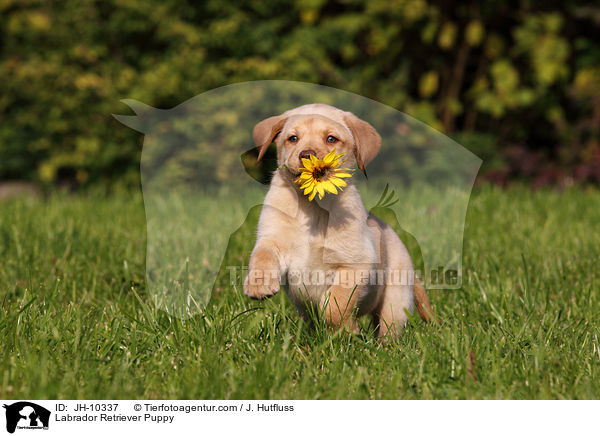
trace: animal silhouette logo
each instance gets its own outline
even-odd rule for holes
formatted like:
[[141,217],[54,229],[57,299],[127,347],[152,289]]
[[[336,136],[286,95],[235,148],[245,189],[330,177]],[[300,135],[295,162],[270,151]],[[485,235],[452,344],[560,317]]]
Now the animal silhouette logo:
[[48,429],[51,412],[45,408],[32,402],[21,401],[8,405],[4,405],[6,417],[6,428],[9,433],[14,433],[17,428],[22,429]]
[[258,162],[252,132],[254,125],[265,118],[308,103],[325,103],[353,113],[373,125],[382,138],[382,149],[367,169],[368,179],[358,171],[352,181],[359,190],[364,204],[375,204],[386,186],[395,191],[399,201],[379,208],[413,238],[420,249],[423,262],[423,282],[428,289],[459,289],[462,284],[462,254],[465,217],[472,187],[482,161],[468,150],[448,137],[423,123],[393,108],[352,93],[314,84],[285,81],[257,81],[230,85],[205,92],[171,109],[157,109],[135,100],[122,100],[136,115],[114,115],[120,122],[144,134],[140,168],[147,227],[146,273],[149,292],[157,306],[173,316],[187,318],[201,311],[211,298],[213,285],[223,266],[222,261],[231,235],[240,227],[249,210],[263,202],[274,166],[266,168],[260,165],[276,164],[274,147],[270,147],[271,157]]

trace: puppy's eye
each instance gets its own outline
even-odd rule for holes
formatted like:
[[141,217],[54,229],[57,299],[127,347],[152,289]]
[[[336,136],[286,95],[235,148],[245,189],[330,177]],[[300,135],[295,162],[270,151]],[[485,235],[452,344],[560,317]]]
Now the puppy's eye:
[[335,137],[331,135],[330,134],[327,138],[327,143],[333,144],[334,143],[338,142],[339,140]]
[[293,135],[288,138],[289,143],[290,142],[295,143],[298,141],[298,137],[295,135]]

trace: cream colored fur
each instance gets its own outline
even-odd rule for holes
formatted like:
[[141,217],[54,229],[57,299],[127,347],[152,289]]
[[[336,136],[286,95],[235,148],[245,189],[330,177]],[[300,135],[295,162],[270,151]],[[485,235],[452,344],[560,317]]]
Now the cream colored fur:
[[[357,164],[362,171],[380,148],[380,137],[372,126],[349,113],[327,105],[312,104],[299,107],[263,121],[255,127],[254,136],[261,157],[273,139],[277,146],[278,164],[287,166],[276,171],[265,199],[258,226],[257,240],[250,259],[249,272],[244,284],[244,293],[252,298],[261,299],[277,294],[283,281],[286,293],[302,317],[307,318],[310,304],[323,315],[330,326],[357,331],[355,316],[371,314],[376,322],[378,336],[398,336],[415,304],[412,263],[406,248],[392,229],[367,211],[355,186],[351,183],[338,195],[327,194],[323,199],[310,201],[300,191],[294,180],[301,166],[299,153],[304,150],[313,150],[319,159],[333,149],[346,153],[347,160],[343,167],[352,167]],[[333,144],[326,142],[329,135],[339,140]],[[420,303],[430,311],[428,300]],[[420,296],[427,300],[425,292],[421,289]],[[288,138],[297,137],[296,143]]]

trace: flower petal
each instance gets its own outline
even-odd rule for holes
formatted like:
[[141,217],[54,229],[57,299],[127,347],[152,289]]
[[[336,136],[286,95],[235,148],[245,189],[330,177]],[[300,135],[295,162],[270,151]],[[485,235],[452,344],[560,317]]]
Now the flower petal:
[[317,192],[317,190],[313,190],[308,199],[310,200],[308,201],[312,201],[314,198]]
[[324,157],[322,160],[324,164],[329,165],[333,163],[336,158],[336,151],[334,150],[332,151],[326,155]]
[[[312,171],[314,168],[314,166],[310,159],[302,158],[301,160],[305,169],[308,171]],[[312,158],[312,155],[311,156]]]
[[328,180],[330,181],[335,185],[340,188],[347,186],[347,184],[344,180],[334,177],[332,177]]
[[324,193],[323,183],[317,183],[316,185],[316,189],[319,195],[319,198],[322,199],[324,195],[325,191]]
[[322,183],[324,189],[329,192],[333,194],[337,194],[338,192],[335,185],[333,184],[331,180],[327,180]]
[[303,189],[308,188],[308,187],[313,185],[314,183],[314,181],[312,180],[306,180],[300,187],[300,189]]

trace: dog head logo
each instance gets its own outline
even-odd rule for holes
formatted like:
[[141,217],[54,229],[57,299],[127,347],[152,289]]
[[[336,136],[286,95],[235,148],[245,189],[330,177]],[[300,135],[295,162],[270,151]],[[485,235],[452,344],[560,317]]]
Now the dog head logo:
[[[415,119],[390,107],[348,92],[313,84],[283,81],[259,81],[235,84],[203,93],[169,110],[156,109],[134,100],[123,100],[137,115],[114,115],[119,121],[145,135],[141,161],[142,185],[147,222],[147,282],[154,301],[171,315],[185,318],[198,313],[209,300],[215,281],[223,267],[233,265],[224,261],[230,237],[240,226],[254,206],[264,203],[271,172],[277,168],[278,157],[274,146],[261,147],[260,163],[252,131],[261,121],[306,104],[321,102],[351,112],[374,127],[381,137],[381,148],[366,167],[367,178],[358,169],[352,178],[366,207],[390,216],[392,221],[417,244],[422,256],[421,276],[428,289],[456,289],[461,287],[463,234],[466,212],[472,187],[481,162],[478,157],[446,136]],[[380,199],[387,185],[399,201],[381,204]],[[250,255],[253,241],[242,242],[235,248],[238,254]],[[247,260],[233,257],[238,266]]]
[[6,428],[9,433],[14,433],[17,428],[22,429],[48,429],[51,412],[43,407],[34,403],[22,401],[24,402],[17,402],[10,405],[4,405],[6,417]]

